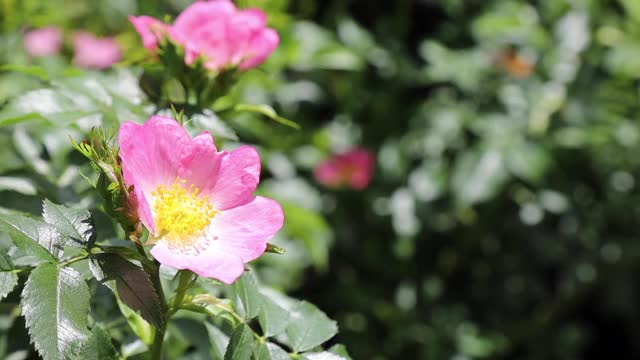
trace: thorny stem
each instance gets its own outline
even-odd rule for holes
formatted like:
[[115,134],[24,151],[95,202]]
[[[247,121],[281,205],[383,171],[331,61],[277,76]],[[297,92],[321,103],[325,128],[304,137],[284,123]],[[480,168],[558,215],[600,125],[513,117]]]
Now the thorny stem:
[[146,267],[146,270],[149,274],[153,285],[158,295],[160,302],[161,311],[163,315],[163,318],[159,328],[157,328],[155,334],[152,346],[151,347],[151,360],[162,360],[162,352],[165,332],[167,323],[169,320],[168,308],[160,280],[159,273],[159,263],[155,262],[155,268]]
[[[142,262],[143,268],[149,275],[150,279],[159,299],[161,311],[163,318],[160,325],[156,330],[151,348],[151,360],[162,360],[164,337],[166,330],[167,323],[169,320],[170,315],[168,312],[168,307],[160,279],[160,263],[154,260],[155,261]],[[131,234],[131,237],[139,253],[143,258],[147,258],[147,255],[142,244],[135,234]]]

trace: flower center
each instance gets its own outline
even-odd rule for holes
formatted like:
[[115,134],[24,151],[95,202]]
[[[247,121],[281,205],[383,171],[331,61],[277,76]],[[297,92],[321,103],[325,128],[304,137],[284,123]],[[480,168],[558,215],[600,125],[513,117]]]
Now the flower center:
[[169,187],[162,185],[158,186],[156,190],[152,192],[154,199],[153,208],[155,225],[158,236],[163,238],[173,247],[182,247],[192,245],[198,240],[198,235],[202,234],[204,230],[210,223],[212,218],[220,212],[213,209],[207,196],[198,196],[199,189],[193,185],[186,188],[182,186],[187,182],[179,178]]

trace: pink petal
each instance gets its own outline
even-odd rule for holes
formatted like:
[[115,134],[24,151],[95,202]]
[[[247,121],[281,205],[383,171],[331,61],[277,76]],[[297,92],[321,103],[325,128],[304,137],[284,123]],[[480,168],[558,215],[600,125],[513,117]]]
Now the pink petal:
[[261,167],[259,155],[254,148],[247,146],[242,146],[229,153],[224,153],[220,167],[218,178],[212,190],[212,196],[211,201],[215,209],[220,210],[225,210],[246,203],[252,199],[252,194],[255,190],[259,182],[260,173]]
[[371,152],[365,149],[354,149],[334,156],[318,165],[314,172],[317,181],[322,184],[331,187],[335,187],[347,185],[356,190],[361,190],[367,187],[373,175],[375,164],[375,157]]
[[267,241],[271,239],[283,225],[284,215],[281,207],[275,200],[258,196],[244,205],[227,210],[214,217],[209,227],[208,232],[213,239],[219,250],[240,257],[246,263],[262,255],[266,248]]
[[222,160],[225,153],[218,153],[210,133],[203,132],[190,141],[189,146],[183,152],[180,161],[180,167],[178,170],[178,176],[182,179],[188,179],[189,183],[195,185],[203,195],[212,196],[217,179]]
[[265,28],[258,32],[257,32],[251,40],[246,51],[246,60],[240,64],[239,68],[243,70],[254,67],[263,63],[266,59],[277,47],[279,43],[279,36],[275,30],[269,28]]
[[[255,197],[252,201],[242,206],[225,211],[214,217],[207,231],[207,238],[212,239],[205,250],[196,255],[186,252],[172,251],[162,239],[150,250],[155,259],[164,265],[178,269],[189,269],[202,276],[215,278],[225,283],[230,284],[242,275],[246,263],[262,255],[266,248],[267,243],[283,225],[284,217],[283,212],[279,204],[273,200],[261,197]],[[204,237],[201,241],[206,241]]]
[[163,32],[167,30],[167,26],[159,20],[149,16],[141,16],[137,17],[133,16],[129,16],[129,19],[132,24],[141,37],[143,45],[147,50],[153,51],[157,48],[158,42]]
[[317,181],[322,184],[331,187],[339,185],[341,181],[341,176],[339,167],[332,158],[323,162],[316,167],[314,171],[314,175]]
[[215,20],[221,17],[225,17],[235,12],[235,6],[230,0],[217,0],[219,1],[196,2],[185,9],[176,19],[171,29],[171,34],[173,39],[182,44],[196,31],[211,24]]
[[190,140],[190,136],[180,124],[172,119],[159,116],[152,116],[145,124],[140,125],[130,122],[126,122],[121,125],[119,133],[120,156],[122,160],[123,175],[126,184],[133,185],[138,202],[140,218],[144,225],[155,235],[155,228],[149,202],[152,192],[161,184],[168,186],[176,179],[180,165],[180,151],[186,147]]
[[166,245],[161,239],[150,251],[151,255],[162,264],[177,269],[188,269],[203,277],[215,278],[227,284],[231,284],[239,277],[243,274],[245,267],[242,259],[232,254],[225,253],[219,250],[217,246],[212,246],[198,255],[188,255],[174,252],[166,246]]
[[75,64],[82,67],[96,69],[104,69],[111,66],[121,58],[121,53],[119,47],[113,38],[98,38],[91,34],[86,32],[79,32],[73,35],[73,45],[75,53],[72,61]]
[[251,41],[257,33],[261,31],[266,26],[266,15],[261,10],[255,9],[250,9],[238,12],[228,19],[227,26],[227,41],[229,44],[229,55],[230,53],[229,65],[237,65],[247,58],[247,51]]
[[46,27],[40,29],[27,32],[24,37],[24,42],[23,44],[26,51],[29,55],[35,57],[50,56],[58,53],[62,44],[62,32],[56,27]]

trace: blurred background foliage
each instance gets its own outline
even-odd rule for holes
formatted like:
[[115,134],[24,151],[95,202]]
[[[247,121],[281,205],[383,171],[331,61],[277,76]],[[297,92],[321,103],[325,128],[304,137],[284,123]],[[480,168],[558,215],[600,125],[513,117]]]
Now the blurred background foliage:
[[[263,8],[281,37],[281,46],[263,66],[246,74],[230,96],[249,104],[271,104],[280,114],[301,124],[298,132],[253,114],[202,113],[193,118],[192,129],[209,129],[225,147],[237,146],[238,140],[259,145],[266,174],[260,192],[282,201],[288,221],[274,243],[288,251],[283,256],[266,256],[256,264],[263,282],[318,305],[337,321],[341,330],[335,341],[346,344],[354,359],[595,359],[607,357],[640,357],[637,276],[640,262],[637,226],[640,215],[640,193],[634,179],[640,175],[640,138],[638,78],[640,74],[640,2],[633,0],[447,0],[347,1],[244,0],[238,6]],[[116,128],[119,121],[145,119],[150,107],[138,86],[136,66],[145,55],[127,14],[176,15],[189,1],[0,0],[0,64],[4,64],[0,79],[0,206],[39,213],[40,199],[97,206],[97,200],[79,173],[89,173],[85,162],[71,150],[68,135],[79,140],[94,125]],[[29,59],[22,48],[23,31],[53,24],[63,28],[66,36],[79,29],[116,37],[126,59],[105,73],[85,73],[69,66],[69,48],[57,57]],[[312,168],[327,155],[361,145],[375,152],[378,166],[372,184],[363,192],[324,189],[313,180]],[[27,344],[7,341],[19,334],[20,321],[9,313],[0,323],[3,332],[0,350],[7,353]],[[45,83],[57,91],[40,90]]]

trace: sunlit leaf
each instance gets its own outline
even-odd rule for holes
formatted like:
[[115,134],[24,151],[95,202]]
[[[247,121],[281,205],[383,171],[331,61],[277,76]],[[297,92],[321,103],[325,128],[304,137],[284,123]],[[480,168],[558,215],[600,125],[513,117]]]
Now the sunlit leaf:
[[314,305],[305,301],[300,301],[297,306],[292,309],[290,315],[290,322],[286,331],[291,346],[296,352],[300,352],[308,350],[320,345],[334,336],[338,330],[336,322],[328,318],[325,313],[320,310]]
[[70,359],[81,349],[84,342],[88,340],[91,335],[87,328],[87,317],[90,297],[89,290],[80,273],[69,267],[62,268],[54,264],[42,264],[32,271],[23,291],[21,304],[23,313],[32,341],[40,354],[45,360]]

